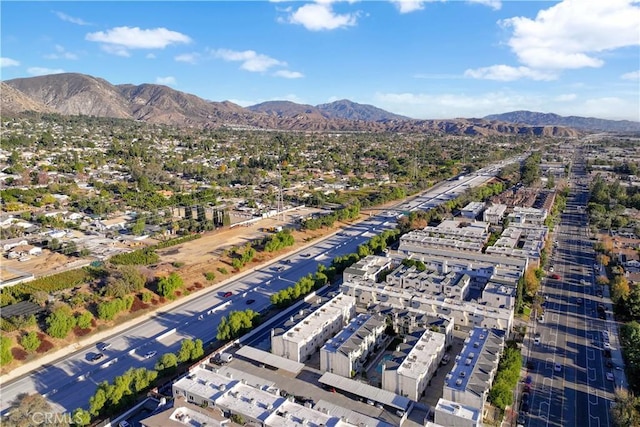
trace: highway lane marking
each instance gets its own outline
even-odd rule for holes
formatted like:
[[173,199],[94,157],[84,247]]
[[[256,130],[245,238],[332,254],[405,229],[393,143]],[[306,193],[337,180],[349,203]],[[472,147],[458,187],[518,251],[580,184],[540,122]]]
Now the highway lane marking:
[[591,427],[592,425],[591,419],[595,419],[597,423],[596,426],[600,427],[600,420],[598,416],[594,416],[590,415],[589,418],[590,416],[589,422],[589,426]]
[[593,349],[589,348],[587,348],[587,358],[590,360],[595,360],[595,351]]

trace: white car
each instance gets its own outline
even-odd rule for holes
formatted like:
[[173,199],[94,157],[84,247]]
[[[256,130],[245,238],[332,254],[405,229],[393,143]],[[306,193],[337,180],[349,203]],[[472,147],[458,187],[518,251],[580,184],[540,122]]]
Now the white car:
[[535,345],[539,345],[541,341],[541,338],[538,334],[534,339],[534,343]]
[[604,342],[603,347],[605,348],[603,349],[611,350],[611,346],[609,342]]
[[554,371],[557,372],[561,372],[562,368],[561,364],[559,363],[555,363],[554,367]]
[[606,375],[606,379],[609,381],[614,381],[614,377],[613,373],[609,372],[607,372]]
[[144,356],[145,359],[149,359],[153,357],[157,354],[157,351],[148,351]]

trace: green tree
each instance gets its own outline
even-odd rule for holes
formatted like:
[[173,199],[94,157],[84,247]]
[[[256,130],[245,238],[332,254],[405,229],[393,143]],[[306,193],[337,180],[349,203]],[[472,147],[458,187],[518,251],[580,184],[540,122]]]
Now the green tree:
[[183,286],[183,280],[177,273],[173,272],[168,276],[161,278],[158,283],[158,291],[161,296],[168,298],[173,298],[175,295],[175,291]]
[[68,306],[62,306],[54,311],[46,318],[47,332],[51,337],[61,339],[66,338],[69,333],[76,325],[76,319]]
[[12,339],[6,336],[0,336],[0,366],[5,366],[13,361],[13,356],[11,351],[12,343]]
[[23,335],[20,342],[22,346],[28,353],[32,353],[36,351],[39,347],[42,341],[38,337],[37,332],[32,331],[24,335]]
[[91,422],[91,414],[86,410],[82,408],[78,408],[72,412],[72,419],[75,426],[81,426],[81,427],[89,425]]
[[155,364],[155,368],[157,371],[161,371],[169,369],[174,368],[178,365],[178,357],[173,353],[164,353],[161,357],[157,363]]
[[85,311],[77,315],[77,326],[83,329],[87,329],[91,327],[92,325],[93,316],[91,312],[87,311]]
[[640,425],[640,399],[627,390],[626,389],[618,388],[615,392],[614,404],[610,406],[613,424],[616,427],[632,427]]

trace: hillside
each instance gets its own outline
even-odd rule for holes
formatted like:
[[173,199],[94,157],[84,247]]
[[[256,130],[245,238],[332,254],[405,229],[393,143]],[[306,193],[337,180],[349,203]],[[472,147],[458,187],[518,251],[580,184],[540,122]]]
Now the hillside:
[[512,134],[572,137],[578,135],[575,130],[559,126],[520,125],[477,119],[431,120],[414,120],[385,111],[376,107],[343,100],[317,106],[298,104],[288,101],[271,101],[245,108],[227,101],[214,102],[164,86],[155,84],[130,84],[114,85],[101,78],[75,73],[64,73],[51,75],[9,80],[2,83],[2,112],[15,114],[24,111],[55,112],[65,115],[88,115],[139,120],[150,123],[213,128],[225,126],[244,128],[271,129],[305,131],[407,132],[432,133],[447,133],[465,135],[489,135]]
[[601,119],[589,117],[571,116],[562,116],[551,113],[543,113],[527,111],[515,111],[506,113],[490,115],[483,118],[490,120],[495,120],[512,123],[516,123],[534,126],[563,126],[581,130],[594,131],[617,132],[640,132],[640,122],[624,120],[618,121]]

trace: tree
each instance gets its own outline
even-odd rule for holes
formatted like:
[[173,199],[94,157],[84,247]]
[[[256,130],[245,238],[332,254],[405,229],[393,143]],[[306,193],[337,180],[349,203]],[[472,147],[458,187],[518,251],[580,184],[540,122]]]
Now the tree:
[[37,332],[32,331],[22,336],[20,343],[22,346],[28,353],[32,353],[36,351],[39,347],[42,341],[38,337]]
[[611,297],[612,301],[616,304],[621,301],[625,301],[628,297],[630,293],[630,287],[627,279],[622,275],[616,275],[613,282],[611,286]]
[[52,406],[42,395],[36,393],[30,394],[22,393],[12,403],[9,409],[9,414],[7,418],[3,418],[3,424],[18,427],[29,427],[36,424],[56,427],[69,426],[69,419],[62,414],[58,413],[54,413]]
[[47,332],[51,337],[63,339],[68,335],[72,328],[76,326],[76,320],[68,306],[62,306],[51,313],[47,318],[45,322],[48,325]]
[[155,364],[155,368],[157,371],[161,371],[173,368],[178,365],[178,357],[173,353],[166,353],[161,356],[159,361]]
[[0,336],[0,366],[5,366],[13,361],[13,356],[11,351],[12,343],[12,339],[6,336]]
[[615,392],[614,404],[610,408],[613,424],[616,427],[631,427],[640,425],[640,398],[636,397],[630,392],[619,387]]
[[73,422],[75,426],[86,426],[90,424],[91,422],[91,415],[88,411],[81,408],[77,408],[77,409],[73,411],[72,418]]
[[173,298],[176,290],[177,290],[183,286],[183,280],[177,273],[173,272],[168,276],[161,278],[158,283],[158,291],[160,295],[164,297]]
[[77,316],[77,326],[83,329],[87,329],[91,327],[92,325],[93,316],[91,312],[87,311],[85,311],[78,315]]
[[536,270],[534,267],[530,267],[525,271],[524,280],[524,289],[527,296],[532,297],[538,292],[540,285],[540,281],[536,274]]

